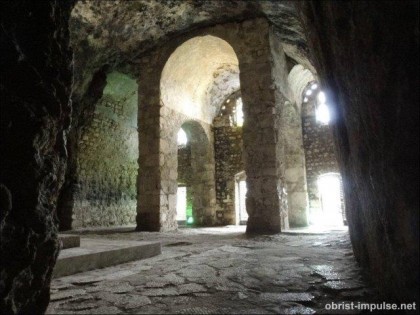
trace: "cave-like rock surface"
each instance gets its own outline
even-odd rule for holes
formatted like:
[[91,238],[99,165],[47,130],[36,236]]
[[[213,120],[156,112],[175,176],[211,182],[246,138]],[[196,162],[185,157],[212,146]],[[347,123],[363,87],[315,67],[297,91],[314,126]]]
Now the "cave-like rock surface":
[[0,132],[1,156],[0,181],[1,219],[0,308],[2,314],[15,313],[25,313],[38,314],[44,312],[48,304],[51,275],[59,249],[55,211],[55,206],[59,190],[64,178],[64,172],[66,164],[66,132],[70,124],[70,99],[72,79],[72,53],[69,47],[68,22],[72,6],[72,1],[9,1],[1,2],[1,128]]
[[419,111],[419,64],[418,55],[419,3],[415,1],[387,2],[364,1],[348,2],[328,1],[324,2],[312,1],[298,6],[305,22],[308,44],[312,49],[315,65],[335,112],[334,135],[345,188],[346,206],[351,238],[356,257],[372,279],[386,297],[408,302],[418,300],[419,284],[419,253],[418,249],[419,229],[418,171],[419,151],[418,125]]
[[300,62],[307,62],[307,50],[301,26],[298,20],[293,1],[250,1],[234,0],[216,1],[210,0],[188,1],[169,0],[107,1],[95,0],[97,1],[78,1],[71,15],[71,38],[75,51],[75,89],[76,97],[84,93],[94,72],[100,67],[106,64],[115,69],[130,72],[134,71],[131,67],[137,63],[143,53],[163,43],[169,39],[193,29],[216,24],[243,20],[263,16],[267,17],[276,29],[277,33],[285,45],[285,50],[292,56]]

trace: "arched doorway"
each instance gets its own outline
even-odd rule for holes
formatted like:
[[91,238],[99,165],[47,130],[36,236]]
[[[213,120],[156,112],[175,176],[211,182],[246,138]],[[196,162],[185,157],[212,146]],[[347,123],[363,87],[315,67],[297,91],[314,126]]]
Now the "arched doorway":
[[331,226],[343,226],[345,222],[345,217],[343,203],[343,193],[341,177],[339,173],[326,173],[319,176],[317,182],[320,200],[321,208],[321,212],[319,216],[319,222],[322,222],[322,225]]
[[197,226],[210,225],[214,224],[215,216],[215,193],[214,170],[214,159],[213,155],[212,144],[204,129],[199,122],[191,120],[183,123],[177,134],[178,141],[177,196],[177,205],[176,210],[178,223]]
[[[207,226],[216,224],[215,170],[212,123],[221,106],[220,101],[239,88],[239,79],[238,60],[233,49],[226,41],[214,36],[207,35],[193,38],[180,45],[170,56],[164,66],[160,83],[160,98],[162,107],[160,111],[161,120],[165,120],[165,124],[161,123],[161,136],[166,137],[165,145],[160,150],[164,157],[164,167],[161,171],[161,179],[162,187],[166,192],[168,203],[167,207],[160,207],[160,211],[167,212],[166,220],[189,221],[198,226]],[[184,131],[188,139],[185,147],[181,148],[175,141],[180,130]],[[177,212],[177,205],[182,208],[186,207],[191,212],[180,217]],[[176,170],[177,176],[175,180],[171,174]],[[170,187],[177,185],[176,192]],[[186,202],[181,202],[180,198],[186,198]],[[174,161],[173,156],[177,157],[178,161]],[[168,173],[170,178],[164,178]],[[185,166],[186,160],[189,165]]]
[[[244,29],[235,24],[207,28],[195,31],[195,35],[205,35],[191,38],[191,34],[185,34],[172,40],[148,54],[141,59],[141,68],[145,78],[139,78],[139,138],[140,142],[139,175],[139,196],[137,220],[137,230],[163,231],[176,229],[177,157],[176,133],[185,121],[198,121],[212,142],[211,125],[218,107],[228,95],[238,90],[239,86],[231,85],[223,86],[224,82],[237,82],[241,84],[244,115],[244,163],[247,176],[247,207],[249,214],[246,233],[278,233],[284,228],[283,220],[287,211],[282,190],[285,184],[282,178],[284,172],[282,132],[279,128],[282,108],[288,96],[287,84],[283,84],[287,78],[287,65],[283,49],[278,38],[272,32],[266,20],[258,19],[247,24]],[[236,80],[224,80],[229,77],[236,77]],[[251,32],[254,37],[243,36]],[[240,58],[241,72],[239,76],[239,62]]]

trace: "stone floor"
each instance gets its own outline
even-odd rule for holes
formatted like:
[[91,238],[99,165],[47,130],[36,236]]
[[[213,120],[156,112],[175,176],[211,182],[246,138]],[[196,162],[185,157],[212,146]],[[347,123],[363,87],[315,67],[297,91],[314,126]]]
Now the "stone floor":
[[118,240],[142,240],[149,241],[160,240],[162,244],[162,255],[151,258],[52,280],[51,301],[47,314],[114,314],[118,313],[137,314],[228,314],[270,314],[274,313],[289,314],[338,313],[324,309],[326,303],[348,301],[375,302],[375,292],[367,287],[362,279],[352,253],[347,231],[333,231],[327,234],[283,234],[271,236],[247,237],[244,233],[245,227],[229,227],[219,228],[181,229],[176,232],[161,233],[133,232],[89,234],[88,238],[96,238]]

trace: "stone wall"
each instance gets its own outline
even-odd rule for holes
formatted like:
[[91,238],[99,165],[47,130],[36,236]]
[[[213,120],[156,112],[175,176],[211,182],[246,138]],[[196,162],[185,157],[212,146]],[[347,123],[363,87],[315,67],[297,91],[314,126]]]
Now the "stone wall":
[[343,2],[325,1],[297,2],[300,10],[318,74],[332,109],[332,124],[338,159],[343,179],[349,228],[355,256],[375,284],[380,288],[385,300],[408,302],[419,301],[419,104],[419,1],[386,2],[362,1]]
[[192,177],[191,164],[192,166],[191,155],[191,143],[189,140],[185,146],[179,146],[178,149],[178,183],[182,185],[189,186],[191,185]]
[[244,170],[242,134],[242,126],[234,126],[231,122],[232,111],[235,107],[237,95],[229,97],[223,104],[224,108],[214,120],[213,126],[214,140],[215,164],[215,169],[217,212],[217,223],[225,225],[230,224],[236,224],[235,193],[235,175]]
[[303,142],[305,151],[306,173],[309,201],[310,211],[315,212],[321,210],[320,197],[317,182],[319,175],[331,172],[339,173],[339,169],[335,151],[332,132],[329,125],[322,124],[316,121],[316,116],[315,112],[316,106],[315,98],[310,98],[308,102],[302,104],[302,115],[303,137]]
[[79,142],[79,151],[77,156],[78,172],[78,183],[74,198],[73,219],[73,228],[91,226],[99,226],[122,225],[135,222],[136,208],[136,186],[138,150],[137,119],[137,85],[135,81],[124,74],[113,72],[107,76],[107,84],[104,90],[103,95],[96,105],[91,123],[83,128]]

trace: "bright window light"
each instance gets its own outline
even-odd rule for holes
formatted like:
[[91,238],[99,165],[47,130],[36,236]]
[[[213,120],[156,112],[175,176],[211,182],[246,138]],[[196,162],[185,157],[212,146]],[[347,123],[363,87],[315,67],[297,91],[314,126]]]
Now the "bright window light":
[[308,89],[305,94],[308,96],[312,95],[312,90],[310,89]]
[[330,117],[329,110],[326,104],[325,103],[321,103],[318,107],[316,111],[316,120],[321,123],[324,124],[328,124],[330,120]]
[[308,98],[306,96],[303,101],[304,103],[308,102]]
[[326,104],[326,96],[324,92],[320,91],[317,96],[318,104],[318,106],[316,110],[316,120],[322,124],[328,124],[330,120],[330,115],[328,107]]
[[188,140],[185,131],[181,128],[178,133],[177,136],[177,141],[178,145],[186,145]]
[[248,219],[248,214],[246,210],[246,194],[247,190],[246,181],[244,180],[239,182],[239,207],[240,210],[239,215],[240,221],[247,221]]
[[176,217],[177,221],[186,221],[187,219],[186,210],[187,206],[187,202],[186,187],[178,187],[177,192],[177,205],[176,209],[177,215]]
[[321,201],[322,211],[322,225],[331,225],[338,226],[343,225],[343,219],[341,202],[340,193],[340,178],[338,174],[334,173],[328,173],[320,176],[317,182]]
[[326,101],[326,97],[324,92],[320,91],[318,94],[317,98],[318,98],[319,103],[325,103]]
[[313,85],[312,83],[311,89],[313,90],[317,89],[318,86],[315,82]]
[[235,111],[236,125],[239,126],[243,126],[244,119],[243,114],[243,103],[241,98],[238,98],[236,102],[236,113]]

